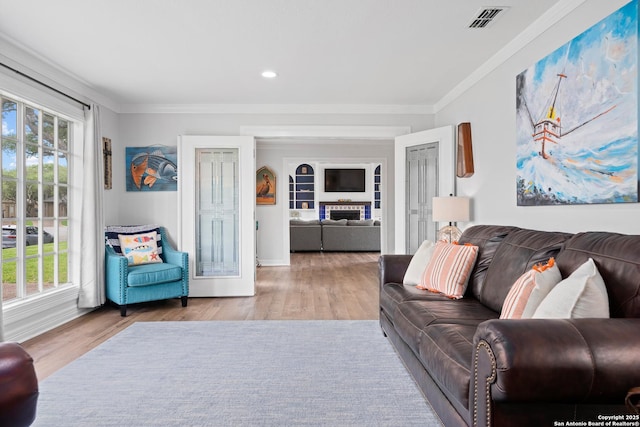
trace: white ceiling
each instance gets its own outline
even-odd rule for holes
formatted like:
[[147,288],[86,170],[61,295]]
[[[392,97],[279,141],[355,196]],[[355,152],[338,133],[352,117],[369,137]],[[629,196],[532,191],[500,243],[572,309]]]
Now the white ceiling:
[[[183,104],[280,104],[433,106],[476,70],[497,54],[551,8],[559,9],[576,0],[498,0],[495,4],[484,0],[76,0],[0,0],[0,36],[77,78],[94,90],[119,105],[146,104],[168,105]],[[508,10],[487,29],[468,29],[467,25],[479,10],[487,6],[509,6]],[[260,76],[265,68],[274,70],[280,75],[272,81]]]

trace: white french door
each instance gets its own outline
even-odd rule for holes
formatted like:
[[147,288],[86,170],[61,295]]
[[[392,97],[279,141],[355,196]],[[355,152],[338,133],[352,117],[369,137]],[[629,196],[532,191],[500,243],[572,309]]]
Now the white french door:
[[[455,161],[454,126],[447,126],[439,128],[395,137],[395,146],[394,150],[395,158],[395,254],[413,254],[423,239],[428,238],[428,225],[431,215],[432,197],[451,194],[455,194]],[[428,160],[429,156],[418,156],[418,152],[437,146],[437,164]],[[437,184],[433,186],[423,181],[428,179],[436,180]],[[433,192],[437,186],[437,194]],[[424,157],[423,161],[417,157]]]
[[249,136],[179,136],[178,142],[179,238],[180,249],[189,253],[190,286],[189,297],[240,296],[251,296],[255,294],[255,139]]

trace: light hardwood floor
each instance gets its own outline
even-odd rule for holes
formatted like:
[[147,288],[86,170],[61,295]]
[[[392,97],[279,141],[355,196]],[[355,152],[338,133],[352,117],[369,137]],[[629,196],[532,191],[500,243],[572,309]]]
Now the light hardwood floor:
[[377,320],[379,311],[378,274],[378,253],[293,253],[291,257],[291,267],[261,267],[257,269],[256,295],[252,297],[224,298],[190,298],[186,308],[181,307],[179,299],[134,305],[128,308],[127,317],[122,318],[117,307],[105,306],[46,333],[21,344],[33,357],[39,381],[45,378],[135,322],[146,321],[262,320]]

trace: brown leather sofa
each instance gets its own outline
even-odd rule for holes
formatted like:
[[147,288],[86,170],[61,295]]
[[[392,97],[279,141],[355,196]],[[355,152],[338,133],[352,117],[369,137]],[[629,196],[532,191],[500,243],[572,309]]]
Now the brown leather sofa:
[[38,384],[32,358],[19,344],[10,342],[0,343],[0,426],[22,427],[31,425],[35,419],[38,394]]
[[[624,403],[627,391],[640,383],[640,237],[606,232],[590,232],[574,234],[530,230],[507,226],[482,225],[471,227],[464,231],[459,243],[470,243],[479,246],[478,256],[464,299],[454,300],[402,284],[404,274],[412,255],[384,255],[380,257],[380,318],[381,326],[423,393],[446,426],[551,426],[573,421],[578,425],[613,420],[607,417],[629,413]],[[518,277],[537,263],[544,262],[553,256],[564,279],[589,258],[593,259],[606,285],[609,299],[610,319],[499,319],[502,305],[509,290]]]

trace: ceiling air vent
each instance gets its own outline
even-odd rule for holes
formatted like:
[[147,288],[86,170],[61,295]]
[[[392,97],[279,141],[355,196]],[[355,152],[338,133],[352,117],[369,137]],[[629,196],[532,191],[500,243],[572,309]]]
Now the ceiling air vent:
[[485,7],[480,10],[471,21],[468,26],[470,28],[486,28],[495,22],[498,16],[501,16],[507,9],[507,7],[497,6],[493,7]]

